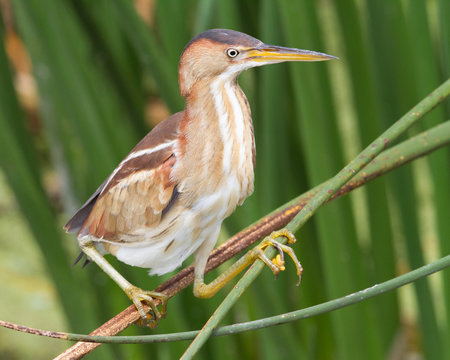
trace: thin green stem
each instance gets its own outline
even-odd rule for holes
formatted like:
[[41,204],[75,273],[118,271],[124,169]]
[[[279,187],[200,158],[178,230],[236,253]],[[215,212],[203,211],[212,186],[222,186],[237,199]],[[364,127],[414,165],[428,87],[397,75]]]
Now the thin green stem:
[[[433,151],[450,144],[450,120],[401,143],[385,151],[367,166],[338,192],[333,196],[335,197],[344,195],[376,178],[389,172],[396,168],[406,164],[411,161],[427,154]],[[299,211],[294,209],[303,207],[305,203],[327,183],[324,183],[295,198],[269,214],[239,234],[242,235],[247,230],[261,228],[263,222],[280,214],[284,214],[285,219],[281,221],[279,226],[288,223],[291,217],[289,213]],[[180,272],[158,288],[158,291],[167,291],[173,296],[187,286],[190,282],[187,280],[190,267]],[[82,350],[72,347],[72,351],[80,351],[84,354],[92,350],[96,343],[89,343],[85,342]],[[229,250],[241,241],[236,236],[229,241],[223,244],[217,250],[224,246]],[[225,256],[220,261],[215,263],[211,268],[216,267],[240,250],[235,249]],[[115,329],[111,331],[107,328],[102,329],[107,333],[113,335],[119,332],[117,328],[117,321],[114,325]],[[56,333],[58,338],[67,338],[64,333]],[[124,325],[118,327],[124,329],[133,322],[131,321]],[[255,242],[252,240],[247,243],[246,248]],[[118,316],[124,315],[122,311]],[[33,333],[40,334],[39,331]]]
[[[384,151],[365,168],[340,190],[345,193],[366,183],[372,179],[382,175],[419,157],[425,155],[450,143],[450,121],[447,121],[430,129],[389,149]],[[317,315],[316,311],[337,303],[336,309],[350,304],[343,304],[350,298],[363,300],[376,295],[378,290],[385,292],[394,289],[394,284],[401,286],[406,283],[407,274],[372,288],[361,291],[344,298],[344,302],[338,299],[314,307],[251,322],[227,326],[213,331],[211,336],[220,336],[262,328]],[[15,330],[32,334],[67,340],[97,343],[147,343],[177,341],[193,339],[199,332],[195,331],[171,334],[130,337],[126,336],[94,336],[39,330],[0,321],[0,325]],[[292,202],[299,203],[303,197],[309,198],[327,183],[323,183],[305,194],[282,206],[278,211],[291,206]],[[441,269],[435,268],[440,261],[428,267],[429,272],[422,276]],[[414,281],[419,278],[414,277],[409,280]]]
[[[284,324],[315,316],[349,306],[396,289],[442,270],[450,266],[450,255],[440,259],[392,279],[346,296],[303,309],[257,320],[225,326],[218,328],[212,332],[211,336],[221,336],[240,333]],[[168,342],[181,341],[193,339],[199,332],[198,330],[168,334],[149,335],[137,336],[92,336],[79,334],[45,331],[28,328],[26,332],[65,340],[102,343],[130,344]],[[22,327],[2,321],[0,321],[0,325],[15,330],[24,331]]]
[[[222,302],[199,333],[183,355],[179,360],[185,360],[192,359],[195,355],[209,338],[219,323],[239,298],[261,272],[265,265],[261,260],[257,260],[249,269],[233,288],[233,289]],[[275,248],[268,248],[265,253],[270,259],[275,255]]]
[[321,191],[314,196],[311,200],[294,218],[287,227],[290,231],[295,232],[304,225],[323,204],[338,190],[393,142],[397,139],[409,128],[417,122],[447,97],[450,95],[450,79],[448,79],[401,118],[396,122],[361,152],[331,180],[327,184]]
[[[446,98],[450,93],[450,79],[449,79],[426,97],[412,109],[395,123],[371,144],[359,154],[320,190],[296,216],[288,224],[286,228],[294,233],[309,220],[316,211],[326,202],[331,198],[334,193],[350,180],[363,168],[404,132]],[[181,359],[185,360],[192,359],[211,335],[219,323],[246,289],[259,274],[264,266],[263,261],[256,261],[222,302],[183,355]],[[265,253],[270,258],[274,257],[275,249],[270,248]],[[286,240],[280,238],[281,241]]]

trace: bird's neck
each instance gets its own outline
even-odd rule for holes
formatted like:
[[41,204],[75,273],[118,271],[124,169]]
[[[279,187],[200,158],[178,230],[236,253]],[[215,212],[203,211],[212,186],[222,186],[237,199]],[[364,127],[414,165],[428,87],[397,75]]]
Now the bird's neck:
[[201,191],[217,191],[226,178],[236,178],[241,188],[238,201],[240,204],[253,190],[253,172],[255,149],[253,131],[250,108],[247,100],[236,79],[237,78],[218,77],[210,80],[198,81],[186,98],[186,110],[184,119],[181,125],[181,140],[184,168],[189,169],[203,169],[191,174],[183,173],[185,188],[195,188]]

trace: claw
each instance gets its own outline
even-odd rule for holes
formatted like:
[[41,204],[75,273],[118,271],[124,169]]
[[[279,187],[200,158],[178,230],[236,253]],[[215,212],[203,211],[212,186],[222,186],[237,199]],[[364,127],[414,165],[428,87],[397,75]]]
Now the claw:
[[288,244],[294,244],[296,241],[296,239],[293,233],[287,229],[285,228],[278,230],[271,233],[270,238],[275,239],[282,236],[287,238],[288,240]]
[[[280,271],[284,271],[285,269],[284,253],[286,252],[291,258],[296,266],[297,274],[299,279],[296,285],[300,285],[303,269],[292,248],[283,244],[282,244],[275,240],[277,238],[283,236],[288,239],[288,244],[292,244],[296,242],[295,236],[287,229],[282,229],[272,233],[271,235],[266,238],[254,249],[256,252],[256,256],[263,261],[266,265],[270,267],[273,273],[277,276]],[[268,259],[263,251],[269,246],[274,246],[279,252],[276,257],[271,260]]]
[[[146,291],[139,288],[135,286],[131,286],[125,291],[128,296],[134,304],[141,316],[138,322],[139,325],[143,326],[147,326],[151,328],[156,328],[161,318],[165,317],[166,313],[167,305],[167,297],[165,294],[151,291]],[[159,311],[155,303],[154,299],[159,299],[161,303],[161,311]],[[149,306],[149,311],[145,311],[142,302]]]
[[284,271],[285,269],[285,262],[283,258],[285,256],[281,255],[283,254],[282,250],[276,257],[272,259],[272,263],[273,263],[281,270],[279,271]]

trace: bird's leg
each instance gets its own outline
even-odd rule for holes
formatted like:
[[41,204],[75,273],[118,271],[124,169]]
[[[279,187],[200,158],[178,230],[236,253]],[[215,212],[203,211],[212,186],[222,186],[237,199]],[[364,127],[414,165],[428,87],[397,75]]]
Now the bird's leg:
[[[113,280],[114,280],[127,295],[136,307],[141,317],[139,324],[153,328],[157,327],[159,320],[166,315],[167,296],[165,294],[156,292],[143,290],[133,285],[124,278],[99,252],[96,248],[92,240],[88,239],[79,239],[79,244],[82,251],[87,255],[89,259],[93,261]],[[161,303],[161,311],[159,311],[153,299],[159,299]],[[145,311],[142,302],[146,303],[151,309],[151,314]]]
[[[292,259],[296,267],[299,278],[297,285],[300,283],[303,269],[292,248],[275,240],[282,236],[288,238],[288,244],[293,244],[296,240],[293,234],[285,228],[274,232],[263,240],[260,244],[248,252],[223,273],[210,283],[205,285],[203,276],[204,268],[195,266],[194,295],[201,298],[207,298],[212,296],[216,293],[226,284],[248,266],[255,262],[258,259],[262,260],[272,271],[276,275],[285,270],[284,253],[287,253]],[[271,260],[265,255],[264,250],[271,245],[278,250],[278,255]]]

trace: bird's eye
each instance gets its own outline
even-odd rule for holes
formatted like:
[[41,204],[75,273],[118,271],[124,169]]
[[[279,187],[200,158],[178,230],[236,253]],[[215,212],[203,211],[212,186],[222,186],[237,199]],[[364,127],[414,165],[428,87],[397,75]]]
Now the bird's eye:
[[239,53],[238,49],[230,48],[226,50],[226,54],[231,58],[232,58],[236,57]]

